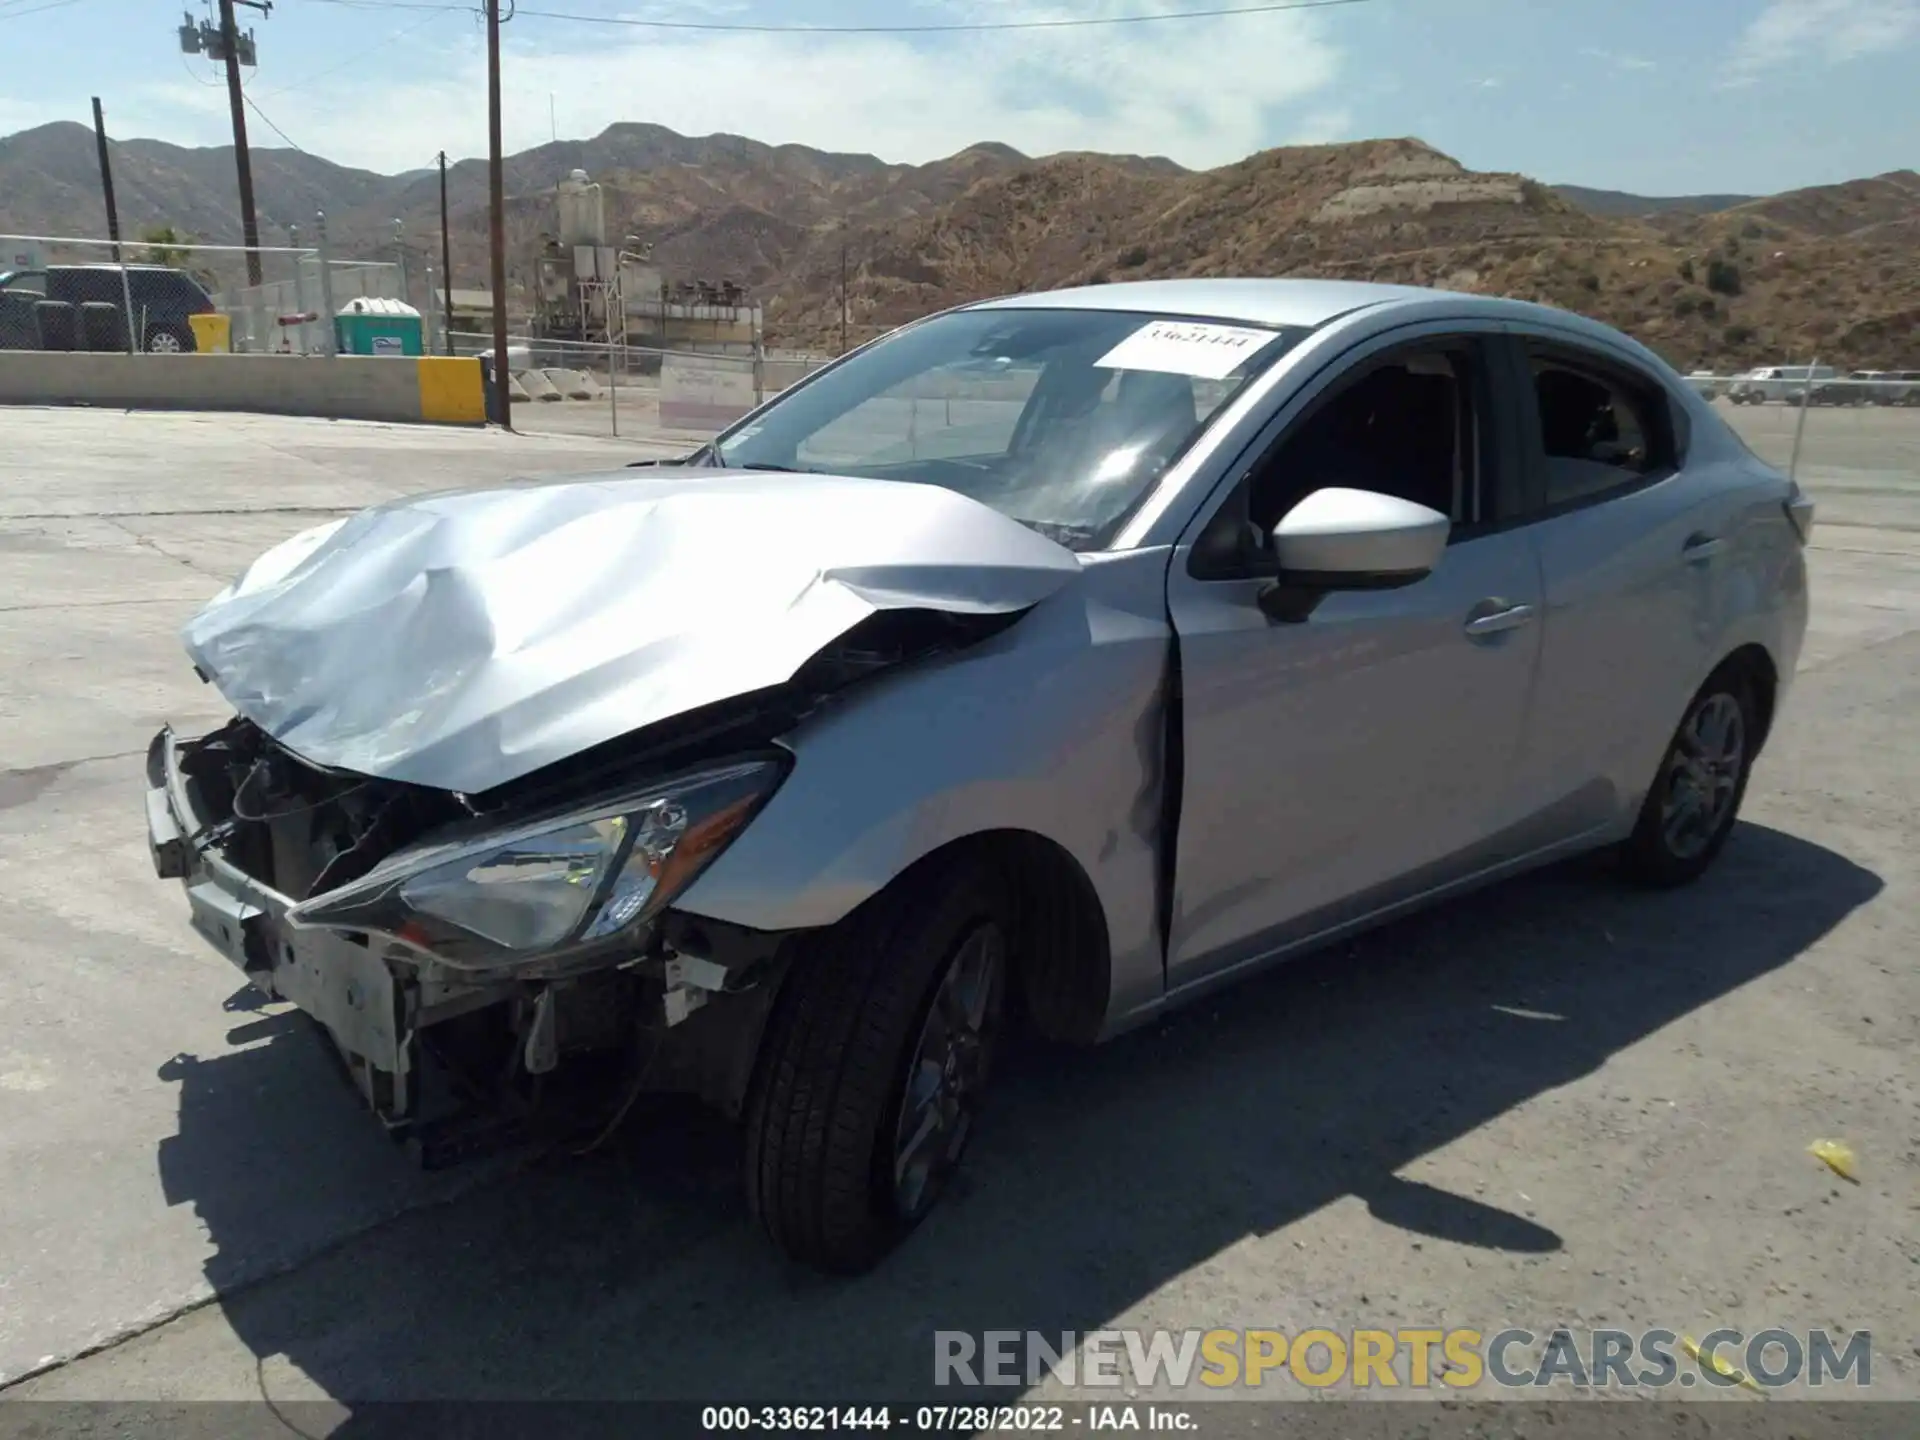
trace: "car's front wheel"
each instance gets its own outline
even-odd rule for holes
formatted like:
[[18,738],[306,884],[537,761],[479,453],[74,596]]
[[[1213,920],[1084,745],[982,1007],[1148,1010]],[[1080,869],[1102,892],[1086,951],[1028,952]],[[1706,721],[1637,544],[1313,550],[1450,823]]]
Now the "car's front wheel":
[[1622,855],[1632,876],[1655,886],[1675,886],[1693,881],[1711,865],[1731,833],[1746,788],[1758,739],[1755,705],[1750,681],[1737,666],[1728,666],[1715,673],[1692,700],[1670,744]]
[[748,1202],[775,1243],[791,1258],[828,1271],[852,1274],[870,1267],[931,1210],[945,1190],[973,1133],[1004,1010],[1012,936],[1003,891],[988,868],[964,862],[917,870],[823,935],[795,959],[769,1021],[747,1110],[745,1168]]

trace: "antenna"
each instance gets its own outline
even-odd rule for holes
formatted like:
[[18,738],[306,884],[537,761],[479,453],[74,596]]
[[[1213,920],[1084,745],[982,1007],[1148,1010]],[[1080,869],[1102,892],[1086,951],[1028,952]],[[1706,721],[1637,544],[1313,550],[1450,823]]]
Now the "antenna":
[[1800,460],[1810,398],[1819,361],[1816,355],[1808,368],[1806,379],[1802,390],[1800,406],[1796,424],[1789,466],[1788,478],[1797,485],[1797,468]]

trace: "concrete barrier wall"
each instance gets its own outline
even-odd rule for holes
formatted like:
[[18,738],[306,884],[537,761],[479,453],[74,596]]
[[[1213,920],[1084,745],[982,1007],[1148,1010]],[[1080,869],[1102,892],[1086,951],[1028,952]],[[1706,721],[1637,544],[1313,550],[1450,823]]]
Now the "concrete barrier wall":
[[771,394],[788,388],[823,366],[796,361],[766,360],[763,364],[762,374],[766,393]]
[[123,409],[229,410],[383,421],[482,424],[485,416],[479,360],[469,358],[313,357],[231,354],[106,354],[95,352],[0,351],[0,403],[88,406]]

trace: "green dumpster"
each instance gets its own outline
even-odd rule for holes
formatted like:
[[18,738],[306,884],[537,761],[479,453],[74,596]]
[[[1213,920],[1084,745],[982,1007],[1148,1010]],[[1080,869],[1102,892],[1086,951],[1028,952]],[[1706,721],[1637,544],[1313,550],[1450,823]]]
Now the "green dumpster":
[[334,320],[338,353],[369,356],[420,356],[424,354],[422,318],[416,309],[398,300],[375,297],[362,297],[351,301],[339,311]]

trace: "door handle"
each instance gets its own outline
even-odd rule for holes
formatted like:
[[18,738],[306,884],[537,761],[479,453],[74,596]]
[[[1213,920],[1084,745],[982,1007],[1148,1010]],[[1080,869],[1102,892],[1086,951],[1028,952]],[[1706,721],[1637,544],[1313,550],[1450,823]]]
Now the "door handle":
[[1702,533],[1697,533],[1688,539],[1683,547],[1682,556],[1687,564],[1699,564],[1711,559],[1724,551],[1727,543],[1724,539],[1712,537]]
[[[1527,604],[1517,604],[1469,619],[1464,626],[1465,633],[1470,637],[1478,638],[1493,635],[1517,628],[1531,622],[1535,613],[1535,607]],[[1484,603],[1500,603],[1494,601]]]

